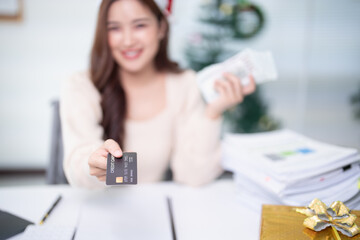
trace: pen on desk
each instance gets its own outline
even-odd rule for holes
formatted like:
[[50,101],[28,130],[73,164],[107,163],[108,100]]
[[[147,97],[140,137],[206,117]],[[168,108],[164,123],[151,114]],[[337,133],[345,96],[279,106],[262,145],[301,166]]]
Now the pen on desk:
[[172,236],[173,240],[176,240],[177,238],[176,236],[175,225],[173,213],[172,202],[170,197],[167,197],[167,202],[170,218],[171,228],[172,232]]
[[42,225],[45,221],[52,211],[56,206],[58,204],[62,197],[60,194],[54,203],[42,219],[39,224]]

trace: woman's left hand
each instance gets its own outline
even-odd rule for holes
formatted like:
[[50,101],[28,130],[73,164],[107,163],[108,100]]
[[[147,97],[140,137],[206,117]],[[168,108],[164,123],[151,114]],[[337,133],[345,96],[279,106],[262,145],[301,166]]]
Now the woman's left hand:
[[221,79],[216,80],[215,85],[215,90],[219,93],[219,97],[215,101],[208,104],[206,111],[207,116],[213,119],[217,118],[226,110],[242,102],[245,96],[250,94],[254,92],[256,88],[255,82],[252,76],[250,76],[250,81],[247,85],[243,86],[240,79],[233,74],[229,73],[223,73],[225,80],[219,80]]

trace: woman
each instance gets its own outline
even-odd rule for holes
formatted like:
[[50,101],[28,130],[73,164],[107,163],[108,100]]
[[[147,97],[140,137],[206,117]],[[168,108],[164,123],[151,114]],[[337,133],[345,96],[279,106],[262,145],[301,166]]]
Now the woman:
[[216,88],[220,95],[219,99],[208,105],[204,104],[196,85],[194,72],[180,70],[177,64],[168,59],[167,52],[168,34],[169,30],[167,20],[163,12],[153,0],[103,0],[99,13],[89,72],[76,75],[64,84],[61,99],[61,117],[65,149],[64,170],[70,185],[92,187],[105,186],[107,154],[110,153],[117,157],[121,156],[123,151],[135,151],[138,155],[138,183],[160,181],[169,165],[172,169],[174,181],[197,186],[209,182],[221,174],[219,144],[220,116],[226,109],[242,101],[244,96],[253,92],[256,86],[253,81],[247,87],[242,87],[238,78],[230,74],[225,74],[226,81],[217,81]]

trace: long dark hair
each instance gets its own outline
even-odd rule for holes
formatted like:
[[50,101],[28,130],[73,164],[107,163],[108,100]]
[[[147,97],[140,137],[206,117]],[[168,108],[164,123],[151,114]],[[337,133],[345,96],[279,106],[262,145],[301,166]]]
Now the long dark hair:
[[[101,94],[101,104],[103,116],[101,124],[103,126],[104,132],[103,139],[113,139],[119,143],[122,148],[125,136],[125,120],[127,111],[126,94],[121,84],[119,72],[120,67],[116,62],[112,56],[111,51],[108,45],[107,22],[108,11],[112,3],[119,0],[103,0],[99,10],[95,37],[91,54],[90,69],[90,77],[95,86]],[[155,2],[152,0],[138,0],[143,4],[148,7],[157,18],[159,24],[163,21],[166,25],[166,30],[164,38],[161,40],[158,52],[154,59],[156,69],[159,71],[179,73],[181,70],[175,62],[171,61],[168,57],[167,47],[168,43],[169,25],[166,18]]]

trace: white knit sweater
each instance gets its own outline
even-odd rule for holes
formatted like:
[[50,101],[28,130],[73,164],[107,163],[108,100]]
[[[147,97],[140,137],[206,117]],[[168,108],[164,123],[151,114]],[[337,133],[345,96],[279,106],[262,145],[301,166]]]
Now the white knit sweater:
[[[137,152],[138,166],[138,183],[160,181],[169,165],[172,169],[175,181],[191,185],[200,185],[210,182],[222,172],[220,164],[220,130],[221,120],[210,120],[205,115],[205,105],[196,84],[194,72],[188,70],[180,74],[168,74],[166,78],[167,101],[165,110],[151,119],[144,121],[127,120],[125,124],[126,133],[124,146],[120,146],[124,152],[129,151]],[[64,168],[67,179],[71,185],[90,188],[105,187],[104,183],[89,175],[88,159],[91,153],[103,144],[103,129],[100,124],[102,117],[102,112],[100,104],[100,94],[91,81],[87,73],[80,73],[66,80],[62,86],[60,109],[65,154],[64,161]]]

